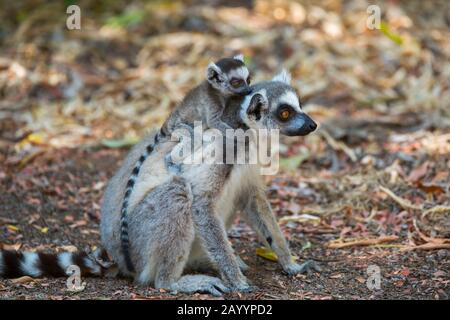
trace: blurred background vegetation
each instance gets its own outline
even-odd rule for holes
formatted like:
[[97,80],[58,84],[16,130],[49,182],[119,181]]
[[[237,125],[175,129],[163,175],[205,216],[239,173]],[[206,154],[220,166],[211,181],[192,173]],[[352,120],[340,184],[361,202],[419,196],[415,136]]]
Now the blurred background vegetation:
[[[70,145],[73,139],[106,137],[139,136],[148,127],[159,123],[191,87],[202,79],[204,68],[208,61],[243,51],[256,80],[267,79],[283,66],[293,73],[294,84],[310,111],[333,118],[346,112],[357,112],[362,118],[375,117],[389,121],[390,117],[413,113],[429,122],[430,126],[441,128],[449,125],[450,82],[449,5],[447,1],[378,1],[382,15],[382,30],[367,30],[366,25],[368,1],[266,1],[262,0],[226,1],[129,1],[112,0],[91,1],[28,1],[2,2],[0,13],[0,89],[2,119],[8,118],[10,110],[19,125],[12,138],[17,139],[31,132],[43,134],[47,142],[56,145]],[[65,23],[67,16],[66,9],[72,3],[81,7],[81,30],[67,30]],[[337,104],[345,105],[345,109],[333,107]]]

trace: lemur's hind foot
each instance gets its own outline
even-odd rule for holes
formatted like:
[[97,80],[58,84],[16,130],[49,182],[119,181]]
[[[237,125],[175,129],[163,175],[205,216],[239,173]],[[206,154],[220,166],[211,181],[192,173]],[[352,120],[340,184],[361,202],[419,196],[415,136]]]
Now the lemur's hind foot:
[[294,262],[284,267],[283,268],[285,272],[289,275],[293,275],[306,273],[309,274],[313,271],[321,272],[322,268],[313,260],[307,260],[307,261],[301,264],[296,263]]
[[220,296],[231,291],[226,287],[222,281],[218,278],[205,275],[186,275],[181,277],[178,281],[170,286],[170,290],[174,293],[185,293],[189,294],[198,293],[207,293],[211,294],[215,296]]

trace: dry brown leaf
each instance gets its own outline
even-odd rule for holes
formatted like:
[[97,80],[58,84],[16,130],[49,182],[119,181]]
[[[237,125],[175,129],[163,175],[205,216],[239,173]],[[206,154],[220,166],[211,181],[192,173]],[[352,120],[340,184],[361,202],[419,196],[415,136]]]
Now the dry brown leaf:
[[72,252],[70,253],[78,252],[78,248],[72,245],[64,245],[62,246],[58,246],[57,249],[58,252]]
[[435,184],[424,184],[420,181],[418,181],[416,185],[417,185],[418,188],[427,193],[437,194],[438,195],[444,193],[445,193],[445,191],[443,187],[439,185]]
[[414,183],[420,181],[426,175],[429,164],[429,161],[425,161],[425,162],[410,172],[410,173],[407,179],[410,182]]
[[29,276],[23,276],[18,278],[12,279],[11,278],[11,282],[14,284],[25,284],[33,282],[37,282],[37,280]]
[[23,243],[18,243],[16,244],[9,245],[7,244],[0,244],[0,249],[3,250],[13,251],[17,251],[21,248],[22,244]]

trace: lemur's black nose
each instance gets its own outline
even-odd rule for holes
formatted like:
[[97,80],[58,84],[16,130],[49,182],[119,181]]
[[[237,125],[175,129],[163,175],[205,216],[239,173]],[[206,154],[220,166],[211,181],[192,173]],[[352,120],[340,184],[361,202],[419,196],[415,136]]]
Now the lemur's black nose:
[[314,122],[313,122],[309,124],[309,129],[310,127],[311,131],[313,131],[317,128],[317,124]]

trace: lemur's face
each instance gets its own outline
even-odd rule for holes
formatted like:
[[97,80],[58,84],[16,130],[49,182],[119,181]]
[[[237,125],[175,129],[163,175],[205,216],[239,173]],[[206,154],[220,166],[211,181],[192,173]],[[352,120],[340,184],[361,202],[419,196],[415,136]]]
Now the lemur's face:
[[317,128],[317,124],[306,114],[302,111],[300,101],[295,91],[289,84],[289,76],[284,72],[277,76],[271,81],[262,82],[252,86],[252,93],[247,96],[241,106],[241,118],[248,127],[256,129],[279,129],[281,134],[292,136],[303,136],[312,132]]
[[251,77],[248,68],[245,66],[242,55],[231,58],[225,58],[220,60],[215,63],[210,63],[207,70],[207,79],[210,84],[224,96],[227,97],[235,95],[246,95],[250,93],[250,85]]

